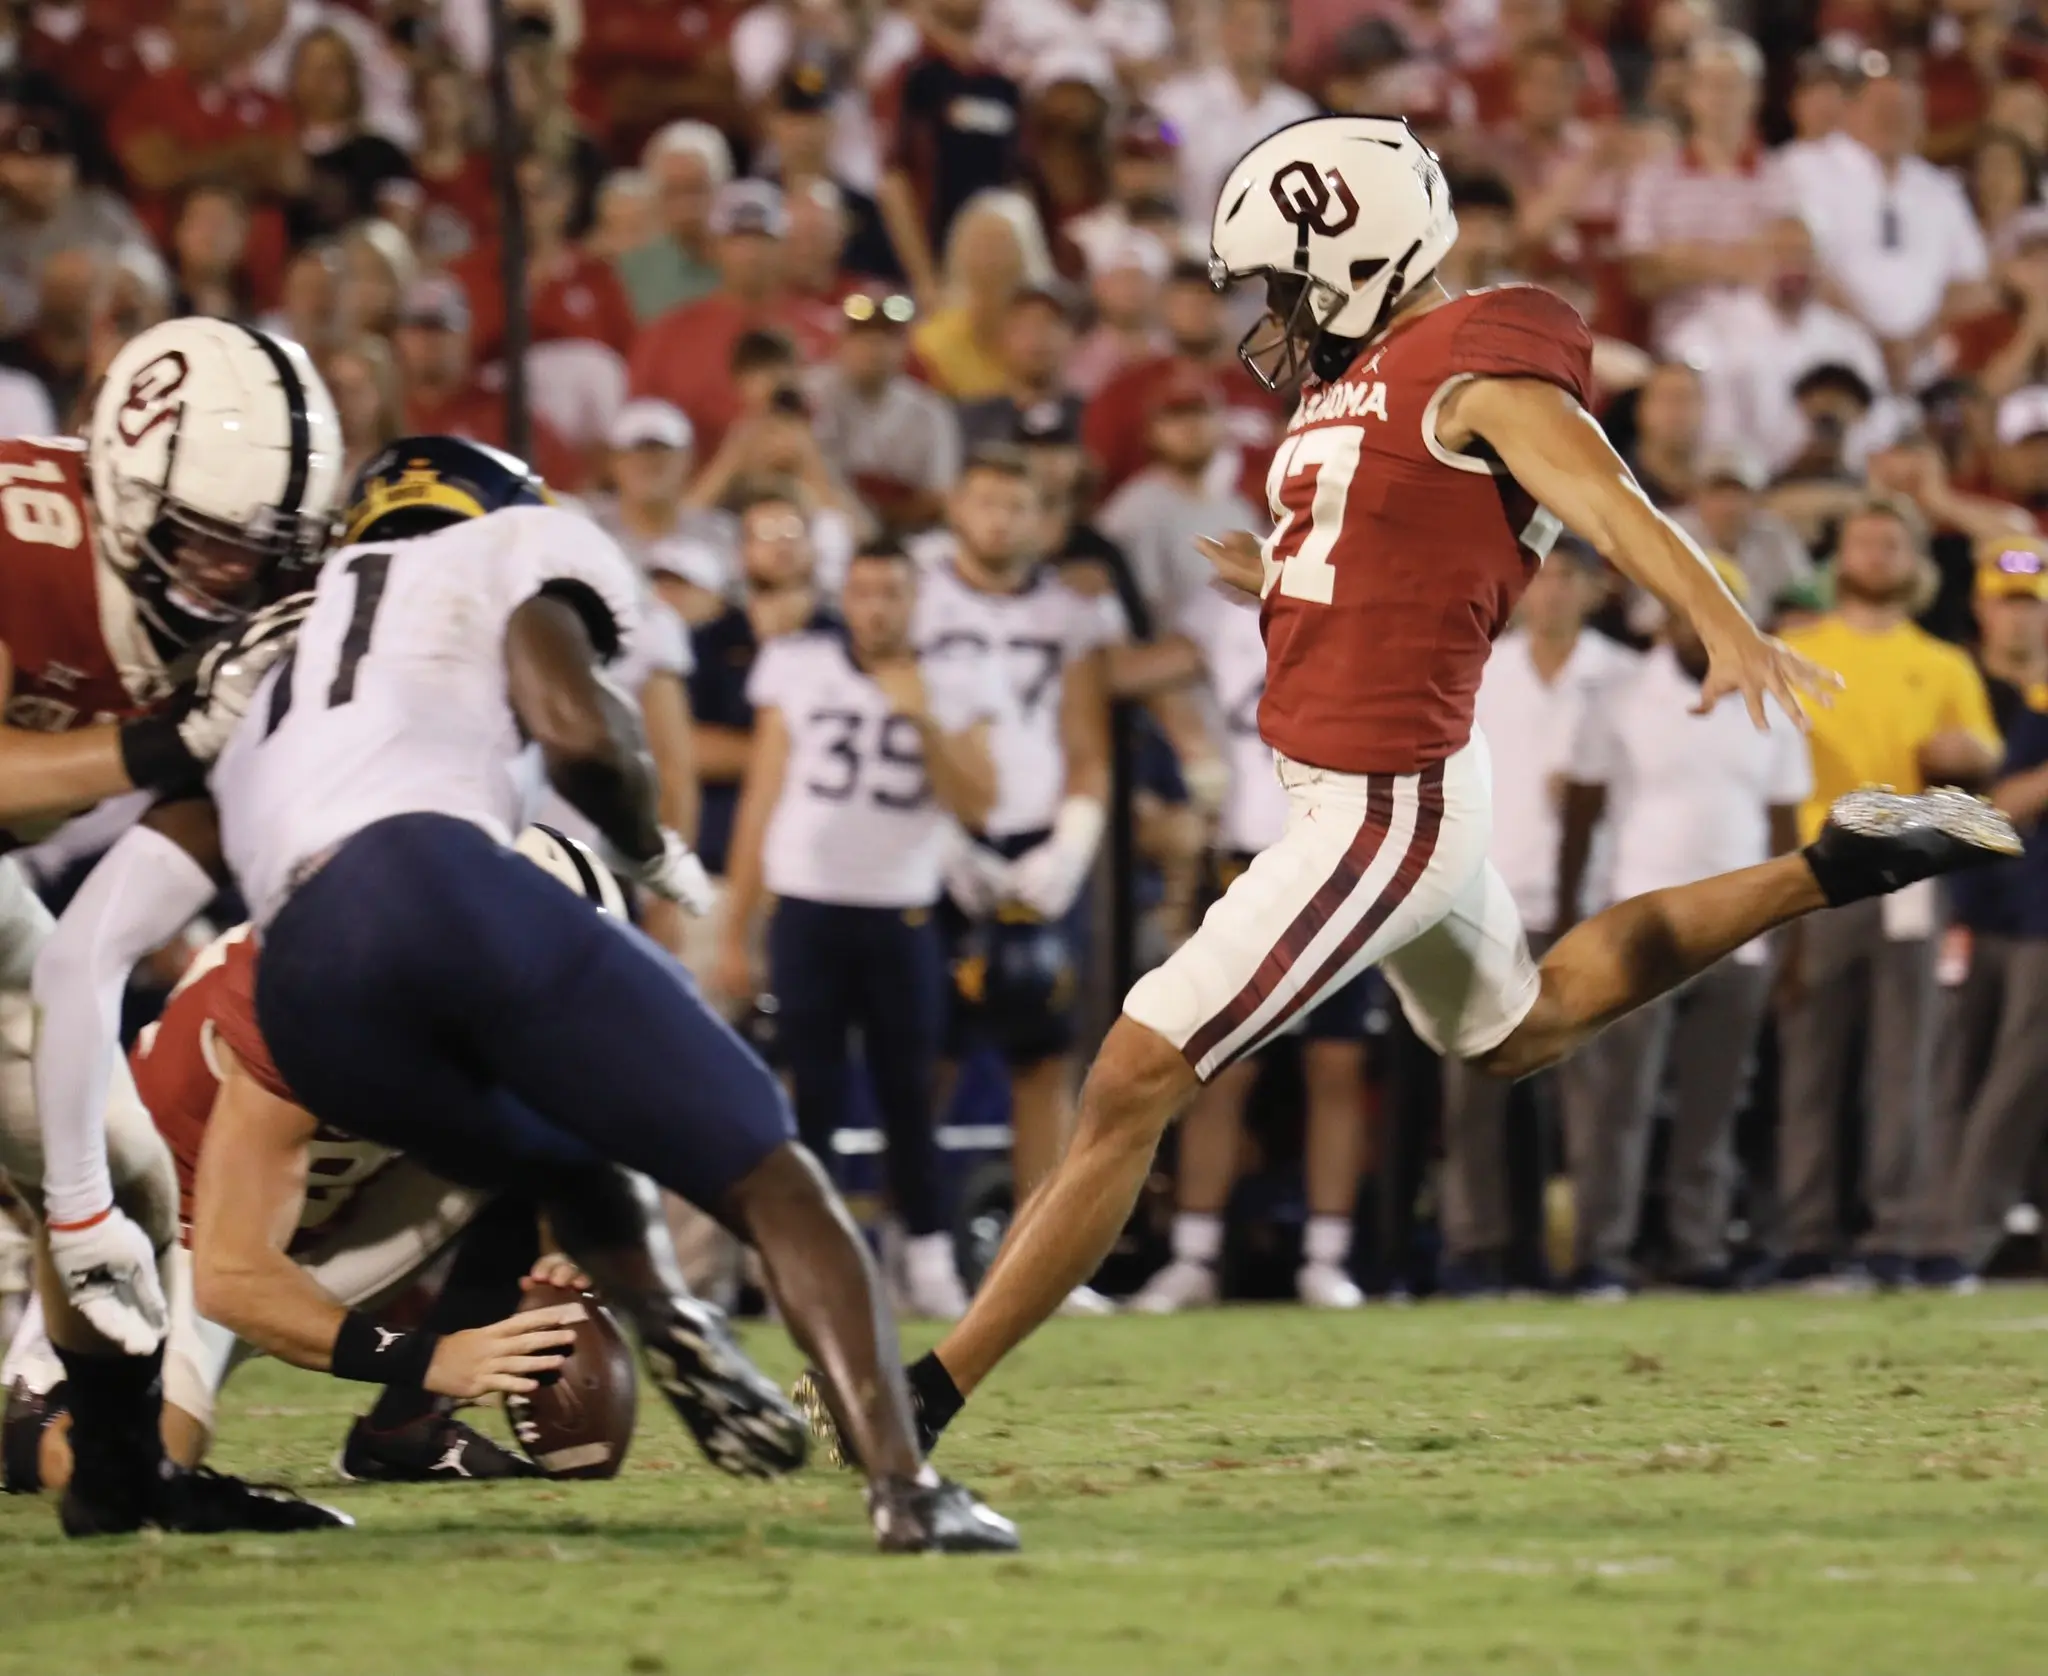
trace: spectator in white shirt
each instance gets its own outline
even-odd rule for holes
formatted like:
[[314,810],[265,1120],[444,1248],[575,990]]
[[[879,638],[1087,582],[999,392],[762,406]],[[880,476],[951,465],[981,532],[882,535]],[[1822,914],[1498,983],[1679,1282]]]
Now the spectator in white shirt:
[[978,44],[986,56],[1014,79],[1028,84],[1041,60],[1051,53],[1077,46],[1099,52],[1111,65],[1124,88],[1140,94],[1155,78],[1174,46],[1172,17],[1160,0],[992,0]]
[[[1516,901],[1533,950],[1540,953],[1560,930],[1557,892],[1563,794],[1572,745],[1587,712],[1634,663],[1635,655],[1583,625],[1603,593],[1599,558],[1569,538],[1555,548],[1529,583],[1511,631],[1499,640],[1482,679],[1475,716],[1492,758],[1494,819],[1489,858]],[[1496,1291],[1504,1284],[1511,1225],[1506,1164],[1511,1085],[1449,1060],[1444,1064],[1443,1290],[1457,1296]],[[1554,1082],[1568,1132],[1578,1132],[1572,1113],[1594,1096],[1593,1055],[1584,1053],[1564,1064]]]
[[1759,284],[1725,292],[1705,304],[1671,336],[1670,351],[1699,370],[1704,408],[1701,433],[1710,448],[1740,447],[1757,455],[1772,473],[1790,464],[1805,445],[1808,429],[1793,391],[1801,378],[1820,364],[1850,366],[1876,392],[1887,387],[1884,357],[1876,339],[1858,319],[1819,297],[1813,240],[1803,219],[1784,215],[1769,222],[1762,241],[1767,266]]
[[1905,381],[1923,361],[1944,318],[1975,312],[1987,303],[1988,252],[1966,197],[1954,177],[1916,155],[1922,128],[1922,97],[1918,82],[1892,65],[1866,78],[1850,100],[1842,131],[1828,138],[1796,179],[1801,208],[1823,265],[1857,315],[1883,344],[1893,384]]
[[1690,139],[1679,155],[1644,165],[1631,176],[1625,192],[1619,236],[1635,294],[1654,305],[1652,342],[1660,348],[1712,298],[1761,279],[1765,260],[1762,234],[1781,201],[1781,190],[1765,167],[1754,129],[1764,69],[1761,54],[1750,38],[1729,29],[1704,36],[1691,50],[1684,92]]
[[792,62],[807,52],[835,57],[852,66],[852,74],[834,90],[829,109],[831,119],[830,166],[833,177],[863,193],[873,195],[881,176],[880,144],[871,94],[918,51],[918,25],[901,10],[880,10],[863,29],[862,9],[837,4],[807,5],[768,0],[745,11],[733,27],[730,49],[734,78],[741,97],[751,108],[765,108]]
[[1122,235],[1142,222],[1150,232],[1161,220],[1173,224],[1165,237],[1177,240],[1179,215],[1176,203],[1178,132],[1148,109],[1130,113],[1116,129],[1110,154],[1108,198],[1096,207],[1067,219],[1060,231],[1079,252],[1090,273],[1099,270],[1121,247]]
[[1181,134],[1179,206],[1190,230],[1206,243],[1210,220],[1224,179],[1235,162],[1258,142],[1285,125],[1317,114],[1317,105],[1304,94],[1276,79],[1282,48],[1284,16],[1276,0],[1223,0],[1218,35],[1223,63],[1173,78],[1157,87],[1150,103]]
[[[1794,137],[1772,153],[1771,163],[1794,201],[1805,202],[1803,183],[1806,171],[1826,155],[1825,142],[1839,130],[1851,91],[1861,81],[1853,52],[1822,46],[1801,54],[1796,64],[1794,85],[1788,102]],[[1827,166],[1823,160],[1818,166],[1824,172]]]
[[588,505],[593,520],[609,533],[648,576],[658,596],[692,629],[724,610],[732,540],[719,515],[690,508],[685,499],[694,463],[694,434],[688,417],[667,401],[643,397],[626,403],[615,417],[606,436],[611,493],[590,497]]
[[[1759,864],[1797,846],[1797,808],[1813,788],[1806,740],[1782,715],[1760,735],[1738,702],[1696,714],[1707,653],[1692,627],[1673,618],[1658,646],[1587,707],[1570,753],[1560,864],[1559,928],[1579,918],[1578,894],[1593,834],[1604,817],[1613,845],[1612,892],[1624,898]],[[1771,985],[1766,943],[1760,938],[1670,995],[1616,1023],[1600,1044],[1608,1096],[1574,1112],[1585,1126],[1568,1143],[1576,1213],[1574,1289],[1582,1296],[1624,1297],[1634,1282],[1631,1267],[1655,1112],[1668,1071],[1674,1083],[1675,1103],[1665,1174],[1672,1280],[1713,1291],[1732,1285],[1725,1238],[1734,1176],[1733,1135]],[[1741,573],[1723,562],[1720,574],[1740,600],[1748,593]]]

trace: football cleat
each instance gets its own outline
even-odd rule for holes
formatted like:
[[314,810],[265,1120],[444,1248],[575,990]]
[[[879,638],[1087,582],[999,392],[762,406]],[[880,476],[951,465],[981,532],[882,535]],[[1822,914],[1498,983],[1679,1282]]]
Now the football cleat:
[[1021,1545],[1015,1524],[991,1509],[966,1487],[936,1476],[927,1468],[922,1479],[887,1479],[868,1487],[867,1502],[878,1546],[883,1553],[996,1553],[1017,1551]]
[[17,1379],[9,1390],[0,1422],[0,1491],[10,1494],[36,1494],[42,1490],[41,1444],[45,1433],[66,1414],[67,1387],[61,1380],[47,1392],[35,1392],[25,1380]]
[[253,1483],[203,1467],[187,1469],[166,1466],[159,1486],[152,1521],[166,1531],[205,1534],[244,1531],[283,1533],[353,1527],[355,1520],[348,1514],[301,1497],[281,1486]]
[[2022,854],[2024,845],[2009,819],[1988,802],[1950,786],[1910,795],[1881,787],[1866,787],[1835,799],[1820,835],[1803,852],[1832,907],[1890,893],[1916,882]]
[[1059,1306],[1058,1315],[1070,1318],[1097,1318],[1115,1315],[1119,1307],[1113,1299],[1087,1285],[1081,1285],[1073,1289]]
[[364,1417],[355,1420],[334,1463],[337,1474],[346,1482],[400,1482],[433,1483],[544,1476],[538,1467],[447,1412],[437,1410],[391,1430],[375,1430]]
[[671,1298],[666,1325],[643,1343],[643,1360],[653,1378],[712,1464],[735,1476],[776,1477],[799,1469],[807,1459],[808,1439],[804,1417],[752,1363],[732,1335],[722,1310],[698,1298]]
[[278,1534],[354,1526],[348,1514],[306,1500],[279,1486],[252,1483],[202,1467],[185,1470],[162,1462],[154,1485],[92,1485],[80,1461],[60,1503],[60,1522],[66,1535],[75,1538],[127,1534],[148,1525],[174,1533],[213,1534],[242,1531]]
[[913,1238],[904,1243],[904,1285],[901,1313],[927,1320],[956,1321],[966,1314],[970,1302],[960,1279],[950,1236],[943,1234]]
[[1210,1307],[1218,1301],[1219,1287],[1215,1271],[1210,1265],[1186,1259],[1174,1259],[1155,1273],[1129,1302],[1129,1308],[1137,1313],[1161,1315],[1175,1313],[1185,1309]]

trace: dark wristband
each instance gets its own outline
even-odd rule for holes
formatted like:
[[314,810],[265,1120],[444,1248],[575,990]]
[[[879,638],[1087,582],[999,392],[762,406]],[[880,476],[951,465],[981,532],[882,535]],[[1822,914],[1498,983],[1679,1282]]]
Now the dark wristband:
[[119,742],[124,771],[135,789],[156,792],[182,792],[204,787],[206,768],[192,753],[181,736],[176,718],[157,714],[120,723]]
[[422,1388],[441,1335],[430,1331],[388,1328],[357,1311],[347,1313],[332,1348],[330,1371],[337,1378],[409,1389]]

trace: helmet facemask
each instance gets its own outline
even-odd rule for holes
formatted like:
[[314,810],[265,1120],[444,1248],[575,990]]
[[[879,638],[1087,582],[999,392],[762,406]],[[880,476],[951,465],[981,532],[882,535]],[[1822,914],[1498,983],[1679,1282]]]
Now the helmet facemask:
[[[1404,294],[1405,271],[1420,245],[1412,245],[1395,266],[1374,321],[1366,334],[1338,336],[1329,329],[1353,299],[1339,288],[1307,271],[1307,228],[1303,228],[1293,271],[1272,267],[1236,272],[1229,271],[1218,257],[1211,257],[1211,284],[1220,292],[1239,280],[1262,278],[1266,287],[1267,309],[1239,341],[1238,357],[1264,388],[1275,391],[1292,388],[1306,372],[1324,380],[1341,376],[1361,348],[1380,333]],[[1388,265],[1383,261],[1354,263],[1351,276],[1354,287],[1367,283]]]
[[231,525],[182,502],[157,485],[130,479],[122,483],[123,497],[136,510],[139,529],[122,569],[142,619],[161,652],[171,655],[241,621],[293,588],[307,585],[303,576],[321,557],[333,533],[330,519],[278,513],[268,508],[252,526]]

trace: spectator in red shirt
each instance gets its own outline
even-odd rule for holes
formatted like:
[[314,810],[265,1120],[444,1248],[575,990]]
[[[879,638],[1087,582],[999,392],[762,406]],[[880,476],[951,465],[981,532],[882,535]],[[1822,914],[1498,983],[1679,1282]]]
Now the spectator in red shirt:
[[2023,223],[2027,210],[2039,204],[2041,179],[2040,159],[2022,137],[2005,130],[1985,127],[1977,137],[1966,178],[1969,199],[1986,242],[1995,258],[2012,250],[2012,230]]
[[[418,281],[407,294],[400,311],[396,347],[405,385],[404,432],[411,435],[443,434],[459,436],[500,448],[508,446],[503,394],[487,387],[476,377],[469,348],[470,310],[459,282],[443,274]],[[572,493],[582,482],[582,461],[536,416],[531,423],[530,462],[551,485]]]
[[1224,444],[1218,452],[1219,472],[1226,472],[1234,446],[1236,453],[1235,479],[1241,493],[1255,505],[1264,503],[1266,474],[1284,422],[1285,405],[1246,371],[1227,332],[1223,300],[1212,290],[1204,264],[1185,259],[1174,266],[1164,296],[1161,316],[1173,346],[1170,354],[1126,368],[1111,379],[1086,407],[1082,439],[1102,472],[1102,492],[1111,492],[1148,465],[1147,420],[1153,391],[1164,380],[1192,370],[1209,375],[1221,398]]
[[1568,40],[1579,70],[1575,96],[1575,115],[1584,120],[1604,120],[1620,115],[1620,104],[1612,65],[1606,53],[1598,47],[1563,35],[1567,25],[1563,0],[1499,0],[1498,24],[1483,55],[1463,65],[1463,78],[1475,97],[1478,121],[1490,126],[1506,121],[1514,108],[1514,85],[1522,56],[1534,41],[1564,37]]
[[1978,3],[1966,8],[1952,2],[1947,9],[1960,28],[1960,38],[1947,49],[1928,54],[1921,68],[1926,131],[1921,150],[1929,160],[1941,164],[1960,163],[1969,154],[1999,85],[2009,79],[2022,78],[2048,84],[2048,57],[2038,43],[2012,33],[2006,9],[2002,5]]
[[583,0],[581,38],[575,57],[577,107],[615,154],[632,155],[661,124],[687,115],[730,129],[741,127],[743,116],[733,78],[729,41],[731,29],[744,7],[715,0]]
[[[566,232],[573,188],[562,162],[544,154],[531,154],[517,164],[517,179],[526,222],[530,344],[586,339],[606,345],[623,358],[631,351],[635,328],[631,306],[612,265],[571,244]],[[468,296],[477,300],[472,307],[471,352],[477,364],[486,366],[502,358],[505,315],[502,287],[499,283],[501,247],[493,240],[460,259],[451,269]]]
[[2023,386],[2038,383],[2048,376],[2048,210],[2037,205],[2017,215],[2007,230],[2008,253],[1993,269],[2000,306],[1956,322],[1949,330],[1950,353],[1956,370],[1972,376],[1988,395],[1998,399]]
[[249,224],[246,207],[237,193],[219,186],[200,186],[185,194],[174,228],[171,245],[175,286],[174,313],[243,321],[251,316],[245,270]]
[[241,22],[238,0],[177,0],[170,19],[175,62],[139,83],[114,113],[109,126],[113,149],[138,197],[138,210],[160,244],[167,239],[180,194],[198,184],[231,186],[248,196],[251,206],[248,266],[257,298],[265,303],[275,294],[287,249],[283,205],[305,191],[310,174],[288,110],[280,101],[240,82],[235,73],[236,34]]
[[420,71],[416,85],[422,136],[412,158],[422,197],[409,233],[421,249],[440,261],[450,260],[495,234],[496,212],[489,163],[481,148],[476,87],[457,64],[435,61]]
[[738,414],[738,398],[729,363],[736,341],[746,332],[779,327],[789,332],[806,362],[823,357],[832,340],[788,297],[785,266],[788,214],[780,191],[763,181],[729,183],[719,194],[710,219],[721,283],[714,293],[665,314],[641,331],[630,359],[630,393],[669,400],[690,418],[704,456],[715,456],[727,426]]

